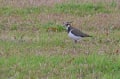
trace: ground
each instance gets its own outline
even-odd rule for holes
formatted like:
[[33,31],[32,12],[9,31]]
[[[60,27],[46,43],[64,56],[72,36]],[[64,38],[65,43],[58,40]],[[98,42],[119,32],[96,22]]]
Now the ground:
[[[0,79],[62,79],[97,79],[119,79],[120,69],[120,39],[120,1],[118,0],[90,0],[92,1],[86,0],[46,0],[10,0],[8,1],[4,0],[0,0]],[[90,38],[85,38],[80,41],[76,44],[69,38],[65,29],[62,23],[67,21],[73,21],[72,24],[73,26],[90,35],[94,37]]]

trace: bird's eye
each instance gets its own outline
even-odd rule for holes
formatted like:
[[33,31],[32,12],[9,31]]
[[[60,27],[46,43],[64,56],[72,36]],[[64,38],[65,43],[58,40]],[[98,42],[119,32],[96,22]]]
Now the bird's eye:
[[66,24],[66,26],[70,25],[71,24]]

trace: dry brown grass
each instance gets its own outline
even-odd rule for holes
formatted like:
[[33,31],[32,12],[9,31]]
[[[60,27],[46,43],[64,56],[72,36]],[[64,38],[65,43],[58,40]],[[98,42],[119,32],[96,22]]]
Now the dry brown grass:
[[[7,6],[20,7],[24,7],[37,6],[45,5],[46,6],[52,6],[57,3],[68,3],[71,1],[67,0],[0,0],[0,6]],[[84,3],[88,2],[95,3],[105,3],[106,5],[114,1],[112,0],[73,0],[74,3]],[[115,1],[117,4],[120,9],[120,1],[119,0],[115,0]]]
[[0,5],[3,6],[7,6],[20,7],[24,7],[37,6],[45,5],[46,6],[52,6],[57,3],[61,3],[67,0],[11,0],[7,1],[5,0],[1,0],[0,2],[2,3]]

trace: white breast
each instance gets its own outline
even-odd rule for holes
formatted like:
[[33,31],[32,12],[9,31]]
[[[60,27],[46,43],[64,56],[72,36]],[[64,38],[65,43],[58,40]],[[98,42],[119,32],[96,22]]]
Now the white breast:
[[68,34],[69,37],[74,40],[79,40],[83,37],[77,36],[75,36],[75,35],[71,33],[71,30]]

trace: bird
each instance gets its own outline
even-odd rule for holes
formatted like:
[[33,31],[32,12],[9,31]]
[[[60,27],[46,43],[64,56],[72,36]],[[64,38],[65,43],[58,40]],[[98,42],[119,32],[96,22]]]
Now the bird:
[[71,23],[73,22],[63,22],[63,25],[66,29],[69,37],[74,40],[74,41],[76,44],[78,40],[80,40],[85,37],[93,37],[89,35],[85,33],[84,33],[78,29],[72,26]]

